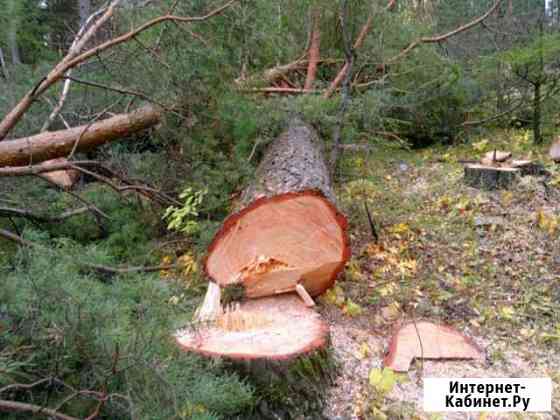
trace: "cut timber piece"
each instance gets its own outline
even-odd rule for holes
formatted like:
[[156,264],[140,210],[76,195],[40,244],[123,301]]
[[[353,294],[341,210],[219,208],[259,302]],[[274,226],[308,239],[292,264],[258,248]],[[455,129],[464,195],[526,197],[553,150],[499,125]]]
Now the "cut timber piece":
[[549,151],[549,155],[552,160],[557,163],[560,163],[560,138],[553,143]]
[[[79,181],[80,175],[80,171],[73,169],[67,169],[63,170],[57,170],[41,173],[39,176],[46,179],[62,188],[66,189],[70,189]],[[66,158],[59,158],[43,162],[46,164],[50,163],[55,164],[59,163],[62,164],[68,162]]]
[[0,167],[9,166],[20,166],[40,163],[44,161],[67,156],[74,150],[78,152],[86,151],[111,141],[123,138],[137,132],[157,125],[162,120],[162,111],[151,105],[147,105],[129,113],[119,114],[109,118],[89,124],[58,131],[46,132],[28,137],[11,140],[0,141]]
[[504,162],[511,158],[513,154],[510,152],[506,152],[495,150],[486,153],[480,161],[484,164],[489,164],[499,162]]
[[255,181],[243,192],[238,212],[228,217],[210,245],[205,265],[207,276],[223,288],[241,286],[246,297],[254,298],[295,291],[296,285],[301,283],[310,296],[320,295],[330,287],[350,256],[346,219],[334,206],[334,196],[321,142],[314,129],[296,117],[291,120],[288,128],[269,146],[256,172]]
[[255,359],[284,360],[290,359],[327,347],[329,332],[328,326],[315,311],[306,307],[298,296],[292,293],[280,296],[249,300],[241,304],[232,311],[222,311],[213,323],[195,330],[181,330],[176,333],[176,340],[181,347],[189,351],[209,356],[222,356],[236,360],[251,360]]
[[464,181],[470,186],[476,188],[489,190],[498,189],[508,189],[517,181],[522,170],[515,168],[505,168],[481,165],[479,164],[470,164],[465,166],[464,171]]
[[397,332],[392,337],[388,353],[384,360],[384,366],[399,372],[407,372],[414,358],[435,359],[470,359],[483,360],[484,354],[474,342],[459,332],[452,328],[425,321],[415,323],[409,323],[399,328]]

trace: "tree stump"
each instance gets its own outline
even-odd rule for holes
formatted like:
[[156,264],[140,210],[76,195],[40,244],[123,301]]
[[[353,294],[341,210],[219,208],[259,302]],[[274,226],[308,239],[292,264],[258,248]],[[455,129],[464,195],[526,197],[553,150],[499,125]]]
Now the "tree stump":
[[521,174],[521,170],[517,168],[507,167],[497,167],[478,164],[467,164],[464,169],[464,179],[467,184],[468,185],[475,188],[488,190],[503,189],[508,189],[516,183]]
[[[235,212],[227,218],[211,243],[205,262],[205,271],[210,280],[207,294],[197,314],[198,324],[177,332],[176,341],[183,349],[209,357],[223,357],[267,389],[281,389],[284,397],[300,401],[292,408],[311,403],[318,404],[322,397],[320,390],[331,376],[332,362],[328,359],[329,325],[312,309],[314,296],[318,296],[331,287],[350,256],[346,218],[337,211],[322,143],[312,127],[296,117],[291,120],[288,127],[268,148],[256,172],[255,180],[244,191]],[[305,401],[295,397],[305,395]],[[230,302],[224,308],[224,300]]]

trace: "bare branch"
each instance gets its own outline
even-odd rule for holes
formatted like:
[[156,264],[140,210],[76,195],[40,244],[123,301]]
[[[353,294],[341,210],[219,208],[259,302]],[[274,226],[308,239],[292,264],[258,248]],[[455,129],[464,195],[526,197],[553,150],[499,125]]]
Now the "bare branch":
[[[69,92],[71,83],[71,79],[67,78],[64,84],[57,104],[54,108],[49,116],[45,121],[40,131],[40,132],[44,132],[48,130],[57,116],[58,116],[63,107]],[[88,17],[84,24],[79,30],[74,39],[74,40],[69,49],[68,58],[73,53],[77,51],[81,44],[83,47],[83,41],[87,42],[94,32],[88,32],[88,38],[84,37],[87,28],[93,19],[97,16],[106,11],[106,8],[102,8]],[[69,69],[64,76],[68,77],[71,75],[72,69]]]
[[497,0],[493,6],[483,15],[466,24],[461,26],[441,35],[430,37],[422,37],[412,42],[403,50],[391,59],[387,60],[386,64],[391,64],[402,58],[418,46],[425,43],[438,43],[444,41],[481,23],[493,13],[498,7],[501,4],[502,0]]
[[37,405],[6,400],[0,400],[0,411],[15,412],[22,412],[31,413],[34,415],[40,415],[47,416],[61,420],[79,420],[78,418],[66,415],[55,410],[44,407]]
[[[344,79],[349,70],[348,65],[348,61],[346,61],[344,65],[323,95],[324,98],[329,98],[337,89],[340,84]],[[374,16],[370,15],[367,20],[365,24],[362,28],[353,46],[354,51],[361,47],[365,39],[371,28]],[[385,8],[386,11],[392,11],[396,5],[396,0],[390,0],[388,4]]]
[[31,210],[18,208],[8,207],[0,207],[0,216],[12,216],[26,218],[37,222],[44,223],[58,223],[76,215],[82,214],[91,210],[87,207],[82,207],[75,209],[66,211],[56,216],[40,215],[33,212]]

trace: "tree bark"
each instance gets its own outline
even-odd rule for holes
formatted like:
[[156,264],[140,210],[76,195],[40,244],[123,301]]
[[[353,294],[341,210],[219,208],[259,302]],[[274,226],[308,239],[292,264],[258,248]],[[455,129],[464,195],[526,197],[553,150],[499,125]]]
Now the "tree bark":
[[151,104],[127,114],[121,114],[92,124],[76,127],[70,129],[43,133],[29,137],[5,141],[0,143],[0,167],[11,166],[20,166],[34,164],[47,160],[64,157],[75,151],[84,151],[156,125],[161,121],[162,112]]
[[517,181],[521,172],[518,168],[504,168],[475,164],[470,164],[465,166],[464,171],[464,179],[466,184],[472,187],[485,190],[508,189]]
[[[209,277],[229,293],[237,288],[242,295],[253,298],[295,291],[298,284],[302,285],[312,297],[319,295],[332,286],[336,276],[342,269],[349,256],[348,240],[346,236],[346,220],[336,209],[330,174],[322,144],[314,129],[296,117],[290,122],[289,126],[269,147],[256,173],[255,180],[244,191],[234,213],[226,220],[210,245],[204,269]],[[237,251],[232,252],[231,243],[237,243]]]
[[[312,308],[312,296],[318,296],[330,287],[350,256],[349,244],[346,232],[346,220],[334,207],[334,195],[321,142],[312,127],[295,117],[290,122],[289,126],[268,148],[256,172],[255,180],[245,190],[235,208],[237,212],[228,217],[209,248],[204,268],[211,282],[205,300],[198,312],[198,320],[204,322],[199,329],[178,331],[176,338],[179,344],[187,350],[209,356],[223,356],[236,361],[251,360],[251,371],[273,371],[286,381],[287,366],[305,356],[319,354],[324,351],[328,343],[328,326]],[[226,300],[231,306],[222,306]]]

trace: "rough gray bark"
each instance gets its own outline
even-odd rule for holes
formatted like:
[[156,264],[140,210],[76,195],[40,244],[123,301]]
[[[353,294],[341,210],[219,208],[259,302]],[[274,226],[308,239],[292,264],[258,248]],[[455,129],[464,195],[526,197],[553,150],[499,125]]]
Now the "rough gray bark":
[[521,174],[521,170],[514,168],[501,168],[474,164],[472,165],[466,165],[464,169],[464,179],[466,184],[472,187],[485,190],[504,189],[510,188],[518,179]]
[[288,129],[281,134],[267,149],[263,159],[257,170],[254,182],[246,188],[242,196],[241,207],[245,206],[256,199],[264,196],[268,197],[289,192],[297,192],[310,189],[320,190],[331,202],[335,203],[335,197],[333,192],[328,168],[326,164],[324,147],[315,130],[298,117],[293,117],[289,123]]

